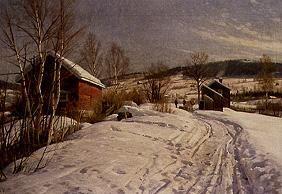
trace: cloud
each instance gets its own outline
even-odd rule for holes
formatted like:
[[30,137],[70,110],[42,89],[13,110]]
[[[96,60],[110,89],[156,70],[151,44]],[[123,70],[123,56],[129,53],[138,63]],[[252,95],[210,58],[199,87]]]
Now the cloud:
[[[269,40],[269,37],[262,37],[261,40],[257,39],[250,39],[242,37],[234,36],[228,34],[224,34],[224,35],[212,32],[196,29],[191,30],[196,34],[200,36],[205,39],[211,40],[219,44],[223,44],[228,45],[231,47],[238,48],[243,48],[252,51],[260,52],[264,52],[277,53],[282,54],[282,43],[278,41],[274,40]],[[253,31],[251,34],[255,34]],[[236,54],[237,53],[232,54],[235,56]]]
[[166,47],[168,48],[166,49],[170,49],[176,51],[185,53],[189,53],[189,54],[193,53],[193,51],[179,48]]
[[250,0],[251,3],[256,5],[260,3],[256,1],[258,0]]
[[97,37],[102,43],[105,49],[109,48],[109,43],[113,41],[118,42],[127,52],[132,62],[136,67],[146,65],[159,60],[160,58],[166,60],[165,63],[173,65],[177,65],[187,57],[191,51],[206,51],[214,60],[219,59],[240,58],[248,58],[260,56],[264,52],[280,55],[282,56],[282,46],[281,15],[282,4],[282,0],[169,0],[82,0],[77,2],[78,4],[76,13],[79,15],[80,22],[89,26],[89,30],[95,33]]

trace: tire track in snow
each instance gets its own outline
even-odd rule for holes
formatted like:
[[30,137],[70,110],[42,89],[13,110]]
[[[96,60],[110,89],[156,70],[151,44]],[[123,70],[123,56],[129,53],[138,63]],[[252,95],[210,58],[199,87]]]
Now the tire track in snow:
[[[230,193],[277,193],[276,189],[280,188],[281,185],[277,177],[279,177],[279,173],[272,167],[272,171],[267,170],[273,165],[269,162],[265,163],[262,156],[256,154],[256,152],[244,137],[242,133],[243,129],[240,125],[236,123],[229,120],[210,116],[197,115],[204,118],[208,121],[216,121],[223,124],[228,134],[232,139],[226,145],[225,151],[226,157],[224,157],[225,161],[229,158],[231,165],[226,162],[223,166],[222,173],[221,177],[229,171],[229,176],[232,176],[230,180],[232,180],[230,191]],[[212,190],[212,193],[218,193],[219,185]],[[261,162],[259,166],[260,171],[255,168],[257,163]],[[253,149],[252,153],[246,155],[245,152],[250,153],[248,152]],[[221,182],[217,182],[218,185],[222,184]],[[269,177],[274,177],[270,179],[264,177]],[[229,167],[224,167],[229,164]],[[253,159],[256,158],[256,161]],[[230,169],[232,166],[232,170]],[[224,180],[223,178],[220,180]]]
[[[211,170],[207,170],[205,174],[205,175],[200,176],[203,178],[196,178],[195,182],[186,190],[186,193],[190,193],[191,191],[195,191],[195,187],[199,193],[214,193],[216,185],[227,184],[224,182],[223,184],[223,167],[225,166],[227,167],[234,164],[228,164],[226,158],[232,156],[229,151],[230,147],[234,146],[234,138],[233,133],[229,131],[228,127],[225,127],[225,124],[221,122],[217,121],[197,115],[196,115],[200,121],[206,123],[208,127],[209,126],[211,133],[209,137],[209,138],[214,139],[213,135],[219,133],[222,129],[221,133],[225,134],[224,130],[226,130],[226,136],[228,137],[223,137],[220,144],[217,147],[216,152],[212,155],[211,160],[212,158],[213,164],[210,166],[214,166]],[[197,153],[199,149],[204,149],[209,146],[212,140],[209,140],[209,142],[207,142],[208,138],[195,149],[196,152],[193,152],[193,156]],[[203,189],[198,189],[204,186]],[[220,124],[224,124],[221,127]],[[204,180],[202,179],[206,179],[206,181]],[[228,184],[227,186],[224,187],[228,187]]]
[[153,141],[159,141],[161,144],[169,146],[168,152],[171,153],[173,160],[160,168],[158,166],[162,156],[155,158],[152,162],[141,169],[128,183],[129,185],[131,181],[140,182],[139,190],[143,193],[171,193],[172,191],[176,193],[239,193],[241,192],[254,193],[253,184],[245,171],[244,167],[241,163],[240,151],[237,146],[237,142],[240,137],[242,130],[241,126],[233,122],[220,119],[196,114],[195,117],[201,125],[205,125],[205,132],[199,132],[197,128],[186,132],[185,129],[179,129],[175,126],[160,122],[142,121],[137,123],[152,125],[156,125],[160,127],[172,129],[180,131],[180,133],[169,139],[157,138],[151,137],[133,132],[128,132],[133,134],[148,138]]
[[[175,157],[173,161],[169,163],[160,169],[156,170],[150,170],[148,169],[153,169],[154,165],[149,166],[147,165],[138,171],[137,176],[128,181],[128,185],[135,180],[139,179],[141,183],[140,184],[139,189],[141,190],[141,194],[147,191],[150,193],[158,193],[163,191],[173,182],[173,178],[177,177],[176,176],[176,175],[173,176],[169,175],[167,176],[165,175],[169,170],[174,169],[178,169],[175,171],[180,171],[181,169],[183,158],[178,156],[179,157]],[[176,126],[167,124],[161,122],[141,121],[129,121],[132,122],[151,125],[156,125],[160,127],[172,129],[176,130],[180,132],[181,133],[168,140],[160,139],[158,137],[157,141],[159,141],[165,145],[170,146],[169,152],[171,153],[171,156],[173,156],[175,152],[181,152],[178,150],[180,150],[182,146],[180,142],[183,140],[181,139],[185,137],[189,134],[183,129],[178,129]],[[157,186],[153,186],[148,188],[148,185],[150,185],[150,180],[154,180],[158,182]],[[141,134],[139,134],[134,132],[130,132],[128,133],[152,139],[150,138],[152,137],[147,137]],[[139,172],[145,172],[143,175]],[[155,164],[157,159],[159,158],[155,158]],[[128,131],[124,131],[122,132],[126,132]]]
[[192,149],[191,159],[192,158],[193,158],[197,151],[200,149],[201,145],[203,145],[208,138],[211,137],[211,136],[213,132],[212,133],[212,128],[211,124],[201,119],[198,119],[201,121],[205,123],[206,133],[202,138],[200,138],[196,144]]

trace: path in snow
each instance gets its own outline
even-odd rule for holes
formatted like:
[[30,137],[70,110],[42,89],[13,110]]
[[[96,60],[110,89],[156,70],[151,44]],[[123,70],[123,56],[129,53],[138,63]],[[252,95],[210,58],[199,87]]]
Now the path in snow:
[[[70,140],[66,142],[63,148],[57,151],[53,158],[53,162],[38,172],[30,175],[24,174],[9,177],[9,181],[0,184],[7,193],[119,193],[223,193],[275,193],[275,189],[280,186],[277,180],[278,174],[273,168],[265,169],[266,163],[258,158],[245,140],[242,128],[237,124],[230,121],[197,114],[193,114],[177,109],[175,114],[166,114],[143,110],[142,115],[121,122],[109,121],[96,124],[78,132],[72,136]],[[258,162],[253,162],[256,158]]]

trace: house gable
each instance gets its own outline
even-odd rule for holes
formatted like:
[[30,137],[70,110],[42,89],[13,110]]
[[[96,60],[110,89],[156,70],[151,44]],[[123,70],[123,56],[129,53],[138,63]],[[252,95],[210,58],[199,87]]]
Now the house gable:
[[205,95],[209,96],[210,97],[214,100],[214,107],[215,111],[216,109],[220,110],[224,108],[222,107],[230,107],[230,88],[226,86],[220,82],[216,80],[213,81],[207,85],[203,85],[201,89],[202,92],[202,98],[205,102],[205,100],[203,97]]
[[[46,58],[46,62],[44,65],[44,69],[50,69],[45,72],[52,72],[51,69],[53,66],[50,64],[54,64],[57,58],[62,60],[62,67],[64,67],[69,73],[73,75],[79,79],[92,84],[95,85],[99,86],[101,88],[105,88],[105,85],[97,78],[92,75],[87,71],[77,64],[63,57],[60,57],[60,55],[56,54],[53,52],[49,52]],[[28,65],[25,69],[25,73],[28,74],[33,74],[34,68],[36,65],[33,67],[32,65]],[[21,81],[21,77],[19,76],[16,77],[16,82],[20,82]]]
[[220,93],[206,85],[203,84],[201,88],[202,98],[203,103],[204,103],[201,107],[205,110],[216,110],[221,111],[223,110],[223,106],[224,98]]
[[207,86],[214,89],[217,88],[223,88],[221,89],[226,90],[230,91],[231,89],[222,83],[216,80],[214,80],[209,84]]
[[[80,66],[64,58],[63,57],[62,65],[60,73],[61,74],[60,81],[60,89],[61,93],[57,112],[58,110],[63,112],[77,110],[91,110],[93,106],[93,102],[102,94],[102,89],[106,87],[101,83],[101,81],[90,74]],[[42,93],[44,100],[44,109],[48,112],[50,104],[49,100],[52,89],[53,78],[54,72],[54,64],[56,63],[56,59],[52,55],[48,55],[45,62],[44,67],[43,79],[41,87]],[[38,63],[34,63],[29,65],[26,70],[26,74],[25,75],[28,82],[28,91],[31,96],[35,95],[33,87],[35,81],[34,73],[38,71],[39,67]],[[19,82],[21,81],[20,77],[16,80]]]

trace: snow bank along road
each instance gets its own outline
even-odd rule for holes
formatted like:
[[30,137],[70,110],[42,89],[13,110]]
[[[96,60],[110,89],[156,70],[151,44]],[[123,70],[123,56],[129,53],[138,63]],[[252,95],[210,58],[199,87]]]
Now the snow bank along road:
[[266,155],[258,154],[255,146],[250,144],[247,140],[247,132],[239,125],[231,120],[211,112],[207,113],[199,112],[192,114],[178,109],[172,114],[151,111],[148,107],[138,108],[128,107],[133,113],[134,117],[121,122],[113,121],[107,121],[89,126],[71,136],[70,140],[65,142],[54,154],[52,162],[45,168],[33,174],[23,173],[14,176],[10,175],[8,181],[0,183],[0,188],[6,193],[128,193],[277,193],[281,192],[281,179],[280,175],[281,169],[277,161],[268,159]]

